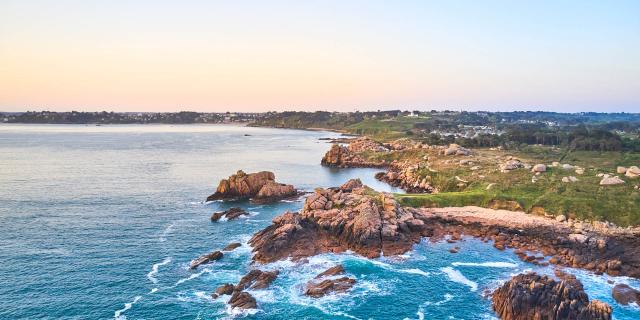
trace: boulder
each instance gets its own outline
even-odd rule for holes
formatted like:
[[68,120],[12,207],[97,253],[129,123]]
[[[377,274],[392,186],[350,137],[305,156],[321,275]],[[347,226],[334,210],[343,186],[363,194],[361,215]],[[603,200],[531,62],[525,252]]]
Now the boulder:
[[[332,167],[383,167],[386,165],[385,161],[373,162],[367,161],[358,154],[365,151],[369,151],[382,152],[388,150],[369,139],[364,140],[360,139],[353,142],[347,147],[337,144],[332,145],[330,149],[323,157],[321,161],[321,165]],[[376,144],[378,147],[374,147],[371,143]]]
[[627,168],[626,167],[618,166],[616,170],[617,173],[620,174],[625,174],[627,170]]
[[203,264],[206,264],[211,262],[217,260],[221,259],[223,257],[223,253],[220,251],[215,251],[201,256],[196,259],[191,261],[190,266],[191,269],[194,269]]
[[635,178],[639,176],[640,176],[640,168],[639,168],[636,166],[631,166],[633,167],[629,167],[626,171],[625,176],[631,178]]
[[562,169],[567,170],[573,170],[574,168],[574,166],[569,164],[563,164],[562,167]]
[[249,273],[242,277],[240,281],[235,288],[235,290],[256,289],[263,289],[268,287],[277,277],[279,273],[277,270],[271,271],[264,271],[257,269],[252,269]]
[[234,285],[232,284],[226,283],[228,284],[224,284],[218,287],[212,295],[211,295],[213,299],[215,299],[220,296],[225,295],[229,295],[233,293],[234,289]]
[[624,305],[628,305],[629,303],[633,303],[640,304],[640,291],[633,288],[626,284],[616,284],[612,289],[612,295],[615,300],[620,304]]
[[519,160],[515,159],[511,159],[500,165],[499,168],[502,172],[513,170],[524,167],[524,164]]
[[250,294],[246,292],[242,291],[234,291],[228,303],[232,308],[247,309],[253,309],[257,308],[256,299]]
[[467,156],[471,154],[471,150],[468,149],[460,146],[461,145],[455,144],[450,144],[443,152],[445,156],[455,155],[453,156],[458,155]]
[[555,220],[559,222],[563,222],[566,221],[566,216],[564,215],[560,215],[556,216]]
[[533,172],[546,172],[546,165],[542,164],[537,164],[533,166],[532,171]]
[[567,280],[557,281],[547,276],[541,276],[535,273],[527,273],[515,276],[493,292],[492,298],[493,308],[501,319],[518,320],[541,319],[611,319],[612,308],[605,303],[595,300],[590,301],[581,284],[578,280]]
[[625,181],[615,176],[610,177],[610,176],[605,175],[599,184],[605,186],[612,185],[616,185],[623,184],[626,182]]
[[341,265],[337,265],[333,267],[332,267],[317,275],[315,278],[318,279],[331,276],[339,275],[344,273],[344,267]]

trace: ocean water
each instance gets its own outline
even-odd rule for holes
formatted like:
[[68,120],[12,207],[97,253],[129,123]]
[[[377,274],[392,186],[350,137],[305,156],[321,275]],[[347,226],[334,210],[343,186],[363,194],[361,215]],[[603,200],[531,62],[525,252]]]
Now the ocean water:
[[[268,204],[202,202],[215,188],[219,180],[241,169],[246,171],[269,170],[275,172],[277,180],[293,184],[303,190],[339,185],[348,179],[357,177],[378,191],[399,191],[373,179],[375,169],[332,169],[321,167],[318,161],[330,146],[318,138],[337,137],[335,133],[213,125],[129,125],[115,126],[47,125],[0,125],[0,319],[363,319],[495,319],[486,294],[511,276],[528,269],[551,274],[551,268],[538,268],[520,261],[512,252],[499,252],[489,244],[468,238],[457,244],[422,242],[406,255],[369,260],[352,254],[326,254],[310,258],[306,265],[283,261],[256,267],[267,270],[278,269],[281,274],[268,289],[252,291],[260,308],[246,313],[230,310],[225,303],[228,296],[213,300],[209,294],[222,283],[236,283],[250,268],[251,249],[246,243],[252,234],[268,225],[273,217],[287,210],[299,210],[302,206],[301,200]],[[315,299],[302,295],[304,284],[320,272],[340,262],[357,283],[351,292]],[[597,276],[583,271],[568,269],[582,280],[590,297],[611,303],[615,319],[639,319],[640,309],[636,306],[619,306],[610,298],[611,281],[624,282],[640,289],[640,282],[634,279]],[[243,246],[225,255],[223,259],[195,270],[188,270],[189,261],[201,254],[220,249],[234,241],[242,242]],[[213,223],[208,219],[212,213],[233,206],[240,206],[253,213],[249,218]],[[451,254],[447,250],[453,245],[462,247],[459,253]]]

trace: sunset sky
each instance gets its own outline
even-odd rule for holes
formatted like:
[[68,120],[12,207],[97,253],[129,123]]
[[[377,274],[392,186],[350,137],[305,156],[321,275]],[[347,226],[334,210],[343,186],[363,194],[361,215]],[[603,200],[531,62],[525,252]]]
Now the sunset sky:
[[317,1],[90,1],[68,1],[0,0],[0,111],[48,110],[177,111],[359,110],[406,109],[500,110],[613,111],[640,112],[640,1],[370,1],[331,0]]

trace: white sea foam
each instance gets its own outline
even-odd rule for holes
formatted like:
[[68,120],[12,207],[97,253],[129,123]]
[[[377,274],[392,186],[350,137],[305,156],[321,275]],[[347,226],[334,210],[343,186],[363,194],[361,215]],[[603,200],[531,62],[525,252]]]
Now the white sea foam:
[[195,294],[195,296],[201,299],[208,300],[212,300],[212,297],[210,295],[203,291],[197,291],[193,294]]
[[150,294],[152,294],[158,291],[159,289],[154,287],[154,288],[151,289],[149,293]]
[[260,309],[250,309],[232,308],[228,305],[226,308],[226,313],[231,316],[230,320],[231,319],[238,317],[246,317],[250,315],[254,315],[261,311]]
[[482,267],[503,268],[515,268],[519,265],[518,264],[509,262],[484,262],[480,263],[462,262],[453,262],[452,265],[455,266],[463,266]]
[[411,269],[399,269],[398,271],[400,272],[412,274],[416,274],[426,276],[426,277],[430,275],[430,273],[417,268],[413,268]]
[[450,267],[446,267],[439,269],[446,274],[451,281],[469,286],[471,291],[476,291],[478,288],[478,284],[468,279],[459,271]]
[[147,274],[147,278],[153,283],[158,283],[158,281],[156,277],[154,277],[158,274],[160,265],[161,266],[163,266],[171,262],[171,258],[170,257],[166,257],[162,262],[154,264],[151,271]]
[[178,280],[173,286],[174,287],[175,287],[187,281],[197,278],[206,273],[210,273],[213,271],[210,269],[204,268],[206,269],[204,269],[198,273],[192,274],[189,277]]
[[130,309],[136,303],[143,297],[141,296],[136,296],[132,301],[124,304],[124,308],[115,311],[114,315],[114,319],[117,320],[126,320],[126,316],[123,315],[123,313]]
[[173,231],[174,224],[169,224],[164,230],[160,236],[159,239],[160,242],[164,242],[166,241],[166,237]]

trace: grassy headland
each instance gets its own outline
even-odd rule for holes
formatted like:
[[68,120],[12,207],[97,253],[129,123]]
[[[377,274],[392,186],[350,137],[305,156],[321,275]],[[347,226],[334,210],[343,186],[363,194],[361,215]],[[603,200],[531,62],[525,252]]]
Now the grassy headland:
[[[560,215],[583,220],[606,220],[623,226],[640,224],[640,192],[636,186],[640,184],[640,178],[631,178],[618,174],[626,183],[619,185],[600,186],[601,174],[615,174],[618,166],[640,166],[640,114],[601,114],[595,113],[565,114],[542,112],[487,113],[483,112],[408,112],[390,111],[386,112],[353,113],[305,112],[279,113],[256,121],[253,125],[294,128],[326,128],[368,136],[382,143],[404,138],[432,145],[455,143],[474,149],[473,157],[444,156],[434,149],[409,149],[384,152],[365,151],[359,155],[370,161],[386,160],[389,164],[392,160],[423,165],[417,173],[439,191],[433,194],[395,194],[402,205],[418,207],[475,206],[516,209],[535,214]],[[539,163],[547,165],[547,171],[536,176],[525,168],[501,172],[498,167],[510,157],[516,158],[532,166]],[[571,169],[550,166],[554,162],[572,165]],[[568,177],[576,178],[567,182]]]

